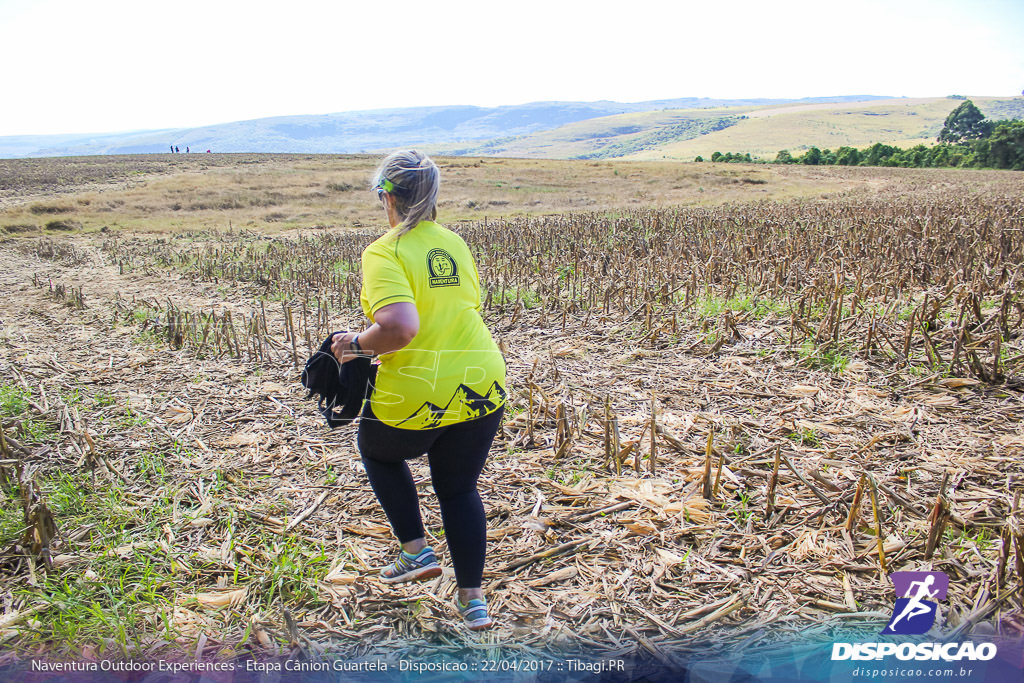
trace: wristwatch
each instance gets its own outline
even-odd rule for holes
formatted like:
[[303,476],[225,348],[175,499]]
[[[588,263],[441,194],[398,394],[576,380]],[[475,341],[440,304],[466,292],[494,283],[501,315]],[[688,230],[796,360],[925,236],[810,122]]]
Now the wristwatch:
[[350,340],[350,350],[355,354],[359,356],[365,356],[367,355],[363,350],[358,340],[359,338],[359,333]]

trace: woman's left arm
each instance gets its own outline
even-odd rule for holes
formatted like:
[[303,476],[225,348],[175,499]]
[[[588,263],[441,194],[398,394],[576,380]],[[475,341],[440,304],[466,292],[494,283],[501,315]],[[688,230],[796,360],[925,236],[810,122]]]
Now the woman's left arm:
[[375,323],[362,332],[335,333],[331,348],[334,355],[342,364],[358,357],[351,349],[350,345],[353,338],[358,334],[360,346],[365,354],[387,354],[401,349],[409,344],[419,331],[419,319],[417,310],[414,304],[407,302],[397,302],[380,308],[374,314]]

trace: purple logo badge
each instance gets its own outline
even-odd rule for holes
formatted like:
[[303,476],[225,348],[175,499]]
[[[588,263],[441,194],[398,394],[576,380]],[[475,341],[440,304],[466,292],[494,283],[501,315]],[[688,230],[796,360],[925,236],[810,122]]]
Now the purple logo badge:
[[938,601],[946,598],[949,581],[948,576],[942,572],[895,572],[891,576],[897,596],[892,618],[881,634],[892,634],[913,635],[926,633],[934,623]]

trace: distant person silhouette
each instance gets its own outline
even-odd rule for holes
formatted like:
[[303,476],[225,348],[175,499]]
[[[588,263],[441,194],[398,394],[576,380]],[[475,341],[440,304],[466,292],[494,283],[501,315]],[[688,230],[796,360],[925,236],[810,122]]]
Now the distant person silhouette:
[[186,149],[186,153],[190,153],[190,149],[187,145]]
[[179,147],[177,146],[176,145],[174,149],[175,153],[179,153],[180,151]]
[[170,152],[173,154],[175,150],[174,146],[172,144],[170,147]]

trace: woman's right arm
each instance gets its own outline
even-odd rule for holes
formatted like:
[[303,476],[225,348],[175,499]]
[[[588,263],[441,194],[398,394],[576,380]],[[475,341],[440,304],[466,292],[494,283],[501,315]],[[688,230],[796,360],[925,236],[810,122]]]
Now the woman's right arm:
[[[387,354],[401,349],[409,344],[419,331],[419,319],[417,310],[414,304],[407,302],[398,302],[381,307],[374,314],[374,324],[358,334],[360,346],[366,354]],[[351,352],[350,343],[357,333],[348,331],[347,333],[337,333],[332,344],[332,351],[342,364],[356,357]]]

